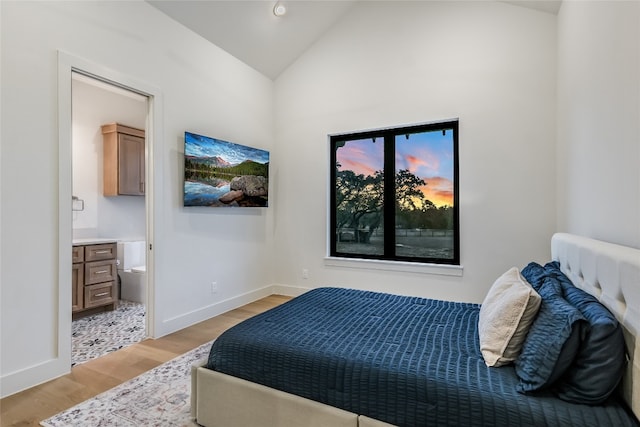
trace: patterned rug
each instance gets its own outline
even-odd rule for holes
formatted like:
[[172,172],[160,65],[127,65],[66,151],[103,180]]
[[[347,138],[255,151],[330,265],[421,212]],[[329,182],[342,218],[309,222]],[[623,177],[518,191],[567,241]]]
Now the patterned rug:
[[190,414],[190,390],[191,384],[190,373],[191,365],[197,361],[208,357],[211,341],[114,388],[39,423],[45,427],[58,427],[81,426],[146,427],[156,426],[197,427]]
[[72,322],[72,366],[82,363],[141,341],[145,338],[145,306],[139,303],[121,300],[116,309],[81,318]]

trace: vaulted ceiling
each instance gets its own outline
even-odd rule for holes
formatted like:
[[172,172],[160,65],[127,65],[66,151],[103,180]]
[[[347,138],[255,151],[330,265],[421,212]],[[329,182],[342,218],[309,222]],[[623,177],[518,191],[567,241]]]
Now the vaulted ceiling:
[[[273,12],[277,0],[219,0],[211,1],[195,0],[147,0],[151,5],[273,80],[279,75],[359,1],[368,0],[280,0],[287,8],[286,16],[276,17]],[[562,1],[532,0],[505,1],[520,6],[536,9],[548,13],[557,14]]]

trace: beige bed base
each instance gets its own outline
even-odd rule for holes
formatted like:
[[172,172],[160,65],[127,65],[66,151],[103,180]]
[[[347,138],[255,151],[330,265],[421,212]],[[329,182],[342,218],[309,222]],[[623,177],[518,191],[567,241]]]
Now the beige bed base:
[[[249,426],[272,427],[387,427],[391,425],[373,419],[207,369],[203,367],[206,360],[192,366],[191,413],[197,423],[207,427],[245,427]],[[622,384],[624,399],[640,420],[640,340],[636,338],[640,332],[640,250],[559,232],[552,237],[552,259],[559,261],[563,271],[575,285],[594,295],[613,312],[623,326],[630,358]]]
[[324,404],[224,374],[203,367],[206,361],[202,361],[192,367],[192,380],[191,413],[198,424],[208,427],[245,427],[249,426],[280,427],[290,426],[321,427],[381,427],[390,425],[367,417],[361,416]]

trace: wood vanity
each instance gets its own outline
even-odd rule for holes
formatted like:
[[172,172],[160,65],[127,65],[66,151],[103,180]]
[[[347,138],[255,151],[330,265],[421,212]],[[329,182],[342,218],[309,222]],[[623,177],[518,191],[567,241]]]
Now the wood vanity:
[[95,242],[80,243],[74,242],[73,246],[72,301],[72,311],[74,319],[80,317],[102,311],[113,310],[117,307],[118,297],[116,255],[117,246],[115,241],[97,241]]

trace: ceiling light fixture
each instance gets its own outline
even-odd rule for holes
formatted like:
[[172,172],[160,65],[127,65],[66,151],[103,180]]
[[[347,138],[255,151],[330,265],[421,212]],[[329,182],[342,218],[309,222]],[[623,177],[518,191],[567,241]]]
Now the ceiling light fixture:
[[274,7],[273,10],[274,15],[278,17],[281,17],[285,15],[287,11],[286,6],[280,2],[277,2]]

